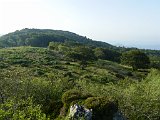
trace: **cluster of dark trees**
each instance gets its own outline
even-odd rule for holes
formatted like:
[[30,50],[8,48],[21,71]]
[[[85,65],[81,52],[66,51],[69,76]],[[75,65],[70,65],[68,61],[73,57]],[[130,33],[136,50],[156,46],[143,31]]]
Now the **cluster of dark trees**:
[[71,60],[76,61],[81,61],[79,62],[83,65],[86,65],[88,61],[93,61],[99,59],[107,60],[124,64],[125,65],[131,66],[134,69],[132,70],[142,69],[146,69],[150,67],[150,60],[148,56],[143,52],[139,50],[132,50],[122,53],[122,54],[116,51],[106,48],[93,47],[91,46],[86,46],[82,44],[72,42],[60,43],[55,42],[51,42],[49,45],[49,49],[58,51],[63,52],[66,56],[68,58]]
[[50,44],[48,43],[53,41],[56,42],[64,42],[67,38],[63,36],[55,35],[43,34],[35,33],[35,34],[19,35],[14,35],[4,36],[0,38],[0,46],[3,47],[10,47],[25,46],[41,47],[46,47]]
[[95,51],[95,56],[100,59],[108,60],[116,62],[120,62],[120,59],[121,53],[114,50],[113,50],[106,48],[97,48],[93,51]]
[[150,67],[150,59],[149,58],[145,53],[138,50],[132,50],[127,52],[126,52],[122,54],[121,58],[121,62],[126,65],[132,66],[133,70],[142,69],[146,69]]

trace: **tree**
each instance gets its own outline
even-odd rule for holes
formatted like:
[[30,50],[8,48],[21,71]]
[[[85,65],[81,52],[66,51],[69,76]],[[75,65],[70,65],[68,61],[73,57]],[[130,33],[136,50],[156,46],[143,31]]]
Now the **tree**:
[[107,60],[116,62],[120,62],[120,58],[121,54],[119,52],[112,50],[111,50],[107,48],[95,48],[94,51],[94,53],[97,58]]
[[90,47],[84,46],[77,46],[79,47],[75,47],[71,52],[67,53],[67,57],[74,60],[75,61],[79,61],[82,68],[82,69],[86,66],[88,61],[96,60],[96,58],[94,54],[94,52]]
[[127,65],[132,66],[133,70],[142,69],[148,68],[150,64],[150,61],[148,56],[144,53],[139,50],[133,50],[126,52],[122,54],[121,60],[122,64],[123,64]]
[[94,51],[95,56],[100,59],[105,59],[105,57],[104,48],[95,48]]

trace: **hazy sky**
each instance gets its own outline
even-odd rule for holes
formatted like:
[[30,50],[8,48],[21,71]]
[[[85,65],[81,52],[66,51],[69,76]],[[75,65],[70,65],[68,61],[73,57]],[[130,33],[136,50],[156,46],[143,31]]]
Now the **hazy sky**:
[[160,0],[0,0],[0,34],[4,34],[25,28],[33,28],[56,29],[65,30],[73,32],[85,36],[94,40],[98,40],[103,41],[117,45],[132,46],[140,47],[141,48],[145,48],[160,49]]

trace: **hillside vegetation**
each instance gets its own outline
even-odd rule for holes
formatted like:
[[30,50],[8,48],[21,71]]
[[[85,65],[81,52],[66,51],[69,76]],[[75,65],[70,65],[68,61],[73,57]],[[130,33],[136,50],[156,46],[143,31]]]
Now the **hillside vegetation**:
[[[18,47],[16,48],[8,48],[0,49],[0,57],[1,61],[0,78],[1,99],[0,112],[0,119],[16,119],[20,118],[24,119],[29,118],[33,119],[33,118],[41,120],[42,119],[62,119],[66,116],[60,116],[65,111],[60,111],[64,104],[62,101],[62,96],[66,91],[71,90],[75,90],[87,95],[86,99],[91,96],[98,97],[111,97],[118,100],[119,107],[118,109],[129,119],[152,119],[159,120],[160,106],[159,100],[160,92],[160,71],[153,69],[149,70],[149,74],[145,71],[138,71],[132,72],[132,69],[107,60],[99,60],[88,62],[86,67],[83,69],[80,68],[81,65],[80,62],[76,61],[69,60],[62,52],[54,50],[50,50],[46,48],[26,47]],[[80,98],[77,98],[78,101]]]
[[[88,39],[90,42],[86,42],[87,38],[83,37],[84,41],[79,39],[80,42],[74,41],[79,38],[74,38],[73,36],[80,37],[74,33],[73,35],[71,40],[66,40],[68,32],[47,30],[47,34],[55,32],[57,37],[52,34],[55,37],[49,37],[57,39],[56,41],[44,39],[45,37],[35,39],[34,37],[40,36],[46,34],[44,31],[32,29],[33,30],[24,29],[24,30],[11,33],[0,38],[2,48],[0,50],[0,120],[16,120],[20,119],[25,120],[27,119],[32,120],[68,120],[69,108],[73,104],[77,103],[93,110],[93,120],[104,120],[108,119],[111,120],[113,112],[118,110],[126,119],[133,120],[160,120],[160,73],[158,66],[160,62],[159,55],[159,51],[133,49],[121,48],[117,51],[116,47],[107,47],[96,45],[93,41]],[[10,36],[16,36],[15,33],[19,36],[27,34],[25,38],[15,39],[15,46],[4,42],[14,42],[6,37]],[[23,42],[29,40],[34,44],[20,44]],[[128,55],[134,56],[128,59]],[[64,32],[63,37],[59,34]],[[137,64],[137,61],[143,60]],[[32,34],[34,30],[35,34]],[[47,43],[42,44],[47,41]],[[7,45],[9,46],[2,46]]]
[[89,45],[97,46],[102,47],[108,47],[110,48],[115,47],[107,43],[98,41],[94,41],[90,39],[83,36],[78,35],[74,33],[67,31],[58,30],[42,29],[30,29],[26,28],[19,31],[18,30],[12,33],[7,34],[0,37],[0,47],[10,47],[23,46],[27,46],[42,47],[47,47],[49,44],[49,42],[59,42],[72,41]]
[[[94,47],[105,48],[112,50],[117,51],[121,53],[132,50],[137,50],[137,48],[133,48],[117,47],[104,42],[98,41],[94,41],[86,37],[67,31],[58,30],[42,29],[31,29],[25,28],[25,29],[14,31],[16,32],[9,33],[0,37],[0,48],[12,47],[23,46],[42,47],[48,47],[49,43],[52,42],[61,42],[59,43],[71,42],[78,43]],[[159,69],[160,67],[160,50],[149,50],[141,49],[141,51],[148,55],[150,57],[151,63],[152,66]]]

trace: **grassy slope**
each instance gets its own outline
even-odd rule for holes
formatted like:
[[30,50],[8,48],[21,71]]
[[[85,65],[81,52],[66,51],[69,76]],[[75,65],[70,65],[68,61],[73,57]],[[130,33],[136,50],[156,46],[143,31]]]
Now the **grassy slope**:
[[[96,96],[112,96],[119,100],[120,109],[127,117],[131,119],[135,119],[138,117],[145,117],[157,119],[160,112],[158,108],[160,106],[159,102],[160,88],[158,85],[160,80],[160,76],[159,71],[151,70],[151,72],[146,79],[141,82],[137,82],[145,77],[146,72],[132,72],[130,68],[109,61],[101,60],[96,61],[88,64],[85,70],[81,70],[79,63],[75,62],[71,62],[67,61],[65,57],[61,54],[54,51],[50,51],[45,48],[21,47],[16,47],[14,48],[8,48],[0,49],[0,78],[1,82],[0,87],[3,88],[3,93],[6,99],[15,96],[20,99],[24,97],[33,97],[34,101],[34,104],[38,104],[42,105],[42,110],[49,113],[55,111],[54,109],[49,110],[45,107],[54,101],[58,102],[61,101],[61,97],[64,92],[70,89],[78,89],[85,93],[93,94],[91,95]],[[53,117],[57,117],[58,112],[51,116]]]

